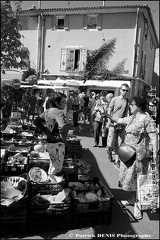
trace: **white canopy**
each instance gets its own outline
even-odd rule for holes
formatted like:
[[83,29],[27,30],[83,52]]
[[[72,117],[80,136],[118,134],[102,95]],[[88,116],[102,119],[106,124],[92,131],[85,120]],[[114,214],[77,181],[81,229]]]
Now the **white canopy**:
[[69,90],[69,87],[59,86],[54,86],[46,85],[48,86],[44,85],[21,85],[22,88],[32,87],[34,89],[46,89],[61,90]]
[[113,87],[117,88],[122,86],[121,85],[124,83],[127,83],[129,86],[130,88],[131,83],[130,85],[130,80],[107,80],[103,81],[91,80],[87,80],[84,84],[83,82],[78,86],[91,86],[106,87]]

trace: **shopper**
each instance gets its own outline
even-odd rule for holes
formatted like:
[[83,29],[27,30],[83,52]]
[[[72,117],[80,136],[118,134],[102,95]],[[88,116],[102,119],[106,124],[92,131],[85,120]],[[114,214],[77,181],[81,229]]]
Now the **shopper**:
[[68,95],[67,99],[66,108],[66,120],[67,124],[69,124],[69,120],[71,120],[72,122],[73,118],[73,112],[72,108],[73,100],[73,94],[70,92]]
[[75,92],[73,94],[73,101],[72,105],[73,115],[73,120],[74,130],[73,128],[74,132],[75,132],[78,127],[78,129],[80,132],[82,129],[80,125],[79,124],[78,119],[79,115],[82,110],[80,107],[79,101],[78,94],[79,93]]
[[[105,116],[103,117],[102,130],[102,146],[105,147],[107,146],[108,130],[108,121],[107,116]],[[106,103],[107,101],[106,112],[108,109],[109,105],[111,101],[114,96],[112,93],[108,93],[106,96]]]
[[89,99],[89,95],[88,97],[86,93],[85,92],[83,96],[84,104],[83,110],[84,120],[84,125],[88,119],[89,121],[88,114],[88,109]]
[[65,141],[68,130],[67,126],[66,125],[64,111],[66,103],[66,95],[60,92],[55,92],[52,97],[49,98],[51,107],[44,112],[35,119],[33,123],[38,128],[47,135],[47,150],[49,153],[51,159],[49,168],[48,173],[49,174],[55,174],[61,171],[62,169],[64,159],[65,151]]
[[94,130],[94,124],[93,113],[96,102],[96,98],[95,100],[96,95],[95,92],[91,92],[89,99],[88,109],[89,113],[89,122],[90,126],[89,130],[92,131]]
[[[121,85],[120,91],[120,95],[113,98],[112,99],[109,105],[108,110],[108,114],[110,115],[118,120],[118,118],[122,118],[128,115],[128,102],[129,104],[128,98],[127,96],[129,91],[129,87],[128,84],[125,83]],[[115,150],[116,144],[117,146],[120,142],[123,134],[123,127],[120,132],[116,132],[114,124],[109,121],[111,120],[108,120],[109,128],[107,142],[107,146],[106,150],[107,150],[108,159],[111,161],[113,161],[113,157],[112,156],[113,152],[111,151]],[[115,162],[115,166],[119,168],[119,163],[118,156],[116,156]]]
[[[125,133],[124,137],[123,142],[132,146],[137,150],[139,149],[139,143],[140,139],[145,142],[146,148],[149,149],[151,145],[153,148],[153,156],[156,161],[157,150],[156,147],[156,125],[154,121],[151,116],[145,112],[147,107],[147,102],[145,98],[141,97],[135,97],[131,100],[130,109],[132,115],[124,118],[110,117],[110,119],[115,123],[119,123],[125,125]],[[130,192],[130,199],[125,201],[121,201],[123,205],[134,205],[134,217],[138,220],[142,219],[142,214],[140,210],[136,201],[137,181],[137,176],[140,172],[140,174],[147,174],[148,166],[150,159],[149,157],[138,160],[138,156],[136,153],[134,161],[130,162],[124,163],[120,160],[119,184],[119,187],[123,188],[123,190]]]
[[96,103],[93,113],[95,114],[95,118],[94,133],[94,142],[93,146],[96,147],[99,145],[100,134],[101,132],[103,120],[103,116],[104,118],[107,112],[108,102],[107,104],[106,97],[106,92],[104,91],[102,91],[100,99],[97,100]]

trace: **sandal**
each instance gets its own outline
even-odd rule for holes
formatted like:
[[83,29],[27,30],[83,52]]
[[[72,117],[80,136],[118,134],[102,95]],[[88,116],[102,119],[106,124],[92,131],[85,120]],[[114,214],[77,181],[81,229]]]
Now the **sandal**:
[[142,219],[142,215],[141,211],[138,206],[137,203],[135,203],[134,208],[134,218],[137,220],[141,220]]
[[134,206],[134,204],[129,200],[122,200],[120,201],[123,206]]

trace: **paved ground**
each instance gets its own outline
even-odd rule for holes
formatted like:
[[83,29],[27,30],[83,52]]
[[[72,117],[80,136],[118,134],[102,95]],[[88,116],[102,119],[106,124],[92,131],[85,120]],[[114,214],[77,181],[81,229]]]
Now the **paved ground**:
[[133,207],[122,208],[119,203],[120,199],[125,199],[127,197],[127,193],[118,188],[118,175],[119,171],[114,167],[112,163],[108,161],[105,149],[101,147],[93,148],[93,133],[87,130],[88,126],[81,125],[85,129],[77,135],[80,137],[83,148],[82,153],[82,158],[87,162],[91,163],[91,169],[89,174],[92,178],[96,176],[108,187],[114,196],[114,200],[112,217],[112,221],[110,225],[106,225],[97,227],[93,227],[87,228],[66,230],[46,232],[41,232],[32,234],[28,233],[18,237],[10,237],[10,239],[104,239],[108,238],[113,239],[117,238],[122,239],[130,239],[134,238],[141,239],[159,239],[159,210],[155,213],[151,213],[150,210],[143,212],[143,219],[137,222],[133,217]]

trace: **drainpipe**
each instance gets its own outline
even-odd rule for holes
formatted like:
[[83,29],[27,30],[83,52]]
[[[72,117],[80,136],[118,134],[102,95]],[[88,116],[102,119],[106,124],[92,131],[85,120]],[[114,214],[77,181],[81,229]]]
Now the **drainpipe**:
[[40,70],[41,56],[41,1],[39,1],[38,8],[38,37],[37,42],[38,40],[37,46],[38,44],[37,57],[37,72],[38,76],[40,74]]
[[44,37],[45,23],[45,19],[42,13],[41,12],[42,22],[41,37],[41,51],[40,66],[40,80],[42,77],[43,67],[44,53]]
[[[136,72],[137,64],[137,58],[136,60],[137,56],[137,50],[139,50],[138,47],[139,49],[138,42],[138,29],[139,13],[139,7],[137,10],[136,23],[135,38],[134,53],[134,59],[133,74],[133,78],[137,77],[135,76]],[[135,90],[136,91],[135,87],[136,81],[135,83],[135,79],[131,82],[132,96],[136,95],[135,94]]]
[[137,10],[136,24],[135,37],[135,43],[134,48],[135,46],[134,50],[135,48],[134,56],[134,60],[133,73],[133,77],[135,77],[136,67],[136,57],[137,51],[138,37],[138,28],[139,14],[139,7]]

